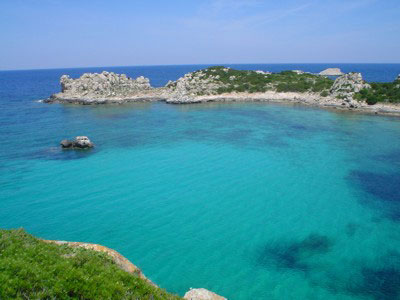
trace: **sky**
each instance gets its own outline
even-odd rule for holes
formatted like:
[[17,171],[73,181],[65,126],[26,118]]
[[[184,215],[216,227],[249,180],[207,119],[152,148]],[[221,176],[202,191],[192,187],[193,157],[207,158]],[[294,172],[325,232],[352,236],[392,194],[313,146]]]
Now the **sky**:
[[400,63],[400,0],[167,0],[0,0],[0,70],[104,66],[247,63]]

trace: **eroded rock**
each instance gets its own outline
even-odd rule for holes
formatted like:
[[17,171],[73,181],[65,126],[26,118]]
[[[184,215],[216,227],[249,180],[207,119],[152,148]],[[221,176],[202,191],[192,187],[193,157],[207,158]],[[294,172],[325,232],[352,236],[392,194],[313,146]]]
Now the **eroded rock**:
[[362,89],[372,87],[362,79],[361,73],[350,73],[341,76],[336,79],[330,91],[331,95],[341,98],[352,98],[353,95],[358,92]]
[[98,103],[107,102],[118,101],[122,99],[135,98],[142,97],[146,99],[155,95],[147,95],[152,90],[149,79],[142,76],[135,79],[130,78],[123,74],[116,74],[112,72],[103,71],[102,73],[85,73],[80,78],[74,79],[70,78],[68,75],[64,75],[60,78],[61,92],[54,94],[44,102],[66,102],[70,101],[70,102],[88,104],[92,102]]

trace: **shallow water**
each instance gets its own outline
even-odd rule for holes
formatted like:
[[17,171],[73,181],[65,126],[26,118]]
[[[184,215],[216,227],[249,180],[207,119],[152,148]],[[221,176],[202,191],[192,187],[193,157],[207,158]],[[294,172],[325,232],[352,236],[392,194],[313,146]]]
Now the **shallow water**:
[[[66,70],[0,72],[0,136],[3,142],[0,152],[0,228],[23,227],[31,233],[44,238],[99,243],[117,250],[143,269],[144,273],[161,287],[181,295],[191,287],[204,287],[232,299],[400,299],[400,150],[400,118],[340,113],[306,107],[255,103],[184,105],[168,105],[163,103],[110,106],[47,105],[33,101],[58,90],[58,77]],[[88,135],[96,144],[96,150],[76,152],[59,150],[58,141],[77,135]],[[153,82],[160,82],[179,76],[179,72],[164,67],[154,73]],[[73,70],[72,75],[89,70]]]

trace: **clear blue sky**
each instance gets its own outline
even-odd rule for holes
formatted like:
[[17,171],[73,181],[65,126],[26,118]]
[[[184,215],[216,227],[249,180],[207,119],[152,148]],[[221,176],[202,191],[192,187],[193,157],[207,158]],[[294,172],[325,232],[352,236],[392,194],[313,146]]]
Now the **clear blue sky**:
[[400,0],[227,0],[97,0],[0,0],[0,69],[21,69],[73,67],[176,64],[229,63],[344,62],[400,62]]

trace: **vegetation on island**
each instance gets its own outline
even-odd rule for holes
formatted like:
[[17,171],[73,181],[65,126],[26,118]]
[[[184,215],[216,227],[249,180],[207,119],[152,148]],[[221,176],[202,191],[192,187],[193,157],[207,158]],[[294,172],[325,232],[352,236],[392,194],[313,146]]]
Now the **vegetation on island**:
[[217,94],[236,92],[248,92],[250,93],[272,91],[283,92],[307,92],[322,93],[326,96],[334,81],[326,77],[312,74],[293,71],[283,71],[279,73],[268,73],[260,71],[252,71],[236,70],[220,66],[216,66],[194,72],[193,77],[199,76],[203,79],[210,79],[214,82],[223,85],[217,89]]
[[394,82],[388,83],[371,83],[371,88],[363,89],[359,92],[354,95],[355,99],[360,100],[365,100],[369,105],[373,105],[379,102],[400,103],[400,80],[396,79]]
[[177,296],[168,293],[133,274],[128,273],[119,268],[107,254],[82,248],[75,248],[65,245],[59,245],[48,243],[36,238],[19,228],[18,230],[0,230],[0,299],[155,299],[182,299]]

